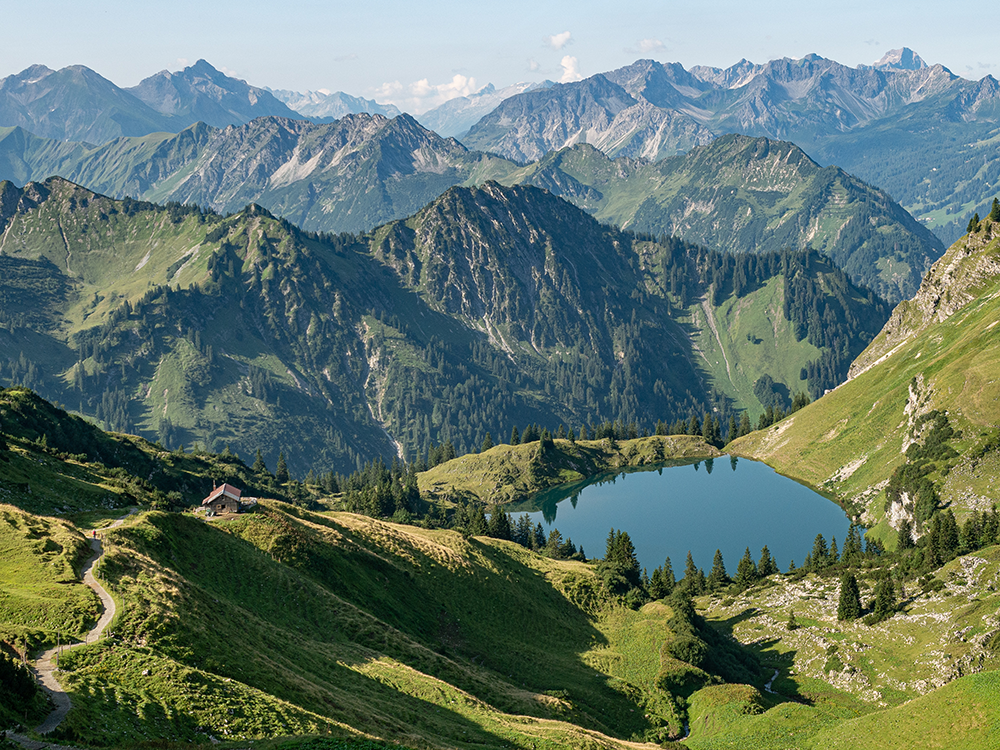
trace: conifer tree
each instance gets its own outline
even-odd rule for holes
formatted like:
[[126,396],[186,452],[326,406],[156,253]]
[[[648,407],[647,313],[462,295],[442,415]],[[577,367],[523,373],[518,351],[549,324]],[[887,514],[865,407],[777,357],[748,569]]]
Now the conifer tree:
[[848,534],[841,557],[841,561],[846,565],[859,565],[862,559],[863,553],[860,532],[857,525],[852,522],[849,528]]
[[282,484],[289,482],[290,477],[286,460],[283,452],[279,452],[279,455],[276,467],[275,477],[278,482]]
[[747,547],[744,555],[739,562],[737,568],[736,583],[740,588],[745,590],[758,581],[758,571],[750,552],[749,547]]
[[991,210],[989,214],[989,219],[993,222],[1000,222],[1000,201],[995,197],[993,201]]
[[482,444],[481,448],[481,452],[485,452],[491,449],[494,445],[491,434],[490,432],[487,432]]
[[740,437],[748,434],[752,431],[752,427],[748,413],[744,411],[741,416],[739,425],[739,429],[738,433]]
[[761,551],[760,561],[757,566],[758,575],[762,578],[778,573],[779,569],[776,562],[772,556],[766,544]]
[[821,533],[816,536],[814,541],[814,545],[810,554],[809,560],[811,564],[806,566],[818,569],[826,566],[828,558],[828,550],[826,541]]
[[518,429],[516,425],[512,429],[510,440],[510,445],[518,445],[520,441],[520,437]]
[[891,617],[895,614],[897,605],[896,601],[895,588],[891,578],[885,577],[876,584],[875,591],[875,599],[873,615],[876,622],[880,622]]
[[543,525],[539,522],[535,525],[534,533],[533,548],[537,550],[539,548],[545,543],[546,537]]
[[840,594],[838,603],[837,618],[842,621],[847,620],[855,620],[860,616],[861,612],[860,594],[856,578],[853,573],[847,573],[841,576],[840,583]]
[[259,476],[263,476],[269,473],[266,465],[264,461],[261,449],[257,448],[254,462],[252,468],[253,473]]
[[839,560],[839,552],[837,543],[835,535],[832,538],[827,560],[829,565],[836,564]]
[[498,506],[493,506],[488,523],[487,534],[493,538],[505,540],[512,540],[512,535],[511,520],[509,515]]
[[716,590],[728,585],[731,581],[725,569],[721,550],[717,549],[714,556],[713,565],[708,577],[707,582],[709,589]]

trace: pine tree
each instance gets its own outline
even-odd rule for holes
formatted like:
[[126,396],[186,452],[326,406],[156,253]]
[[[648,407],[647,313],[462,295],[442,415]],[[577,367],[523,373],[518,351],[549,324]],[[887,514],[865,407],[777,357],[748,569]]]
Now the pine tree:
[[535,525],[534,533],[533,548],[537,550],[545,543],[546,536],[544,529],[540,521]]
[[994,197],[991,210],[989,214],[989,219],[993,222],[1000,222],[1000,201]]
[[834,537],[833,535],[827,560],[829,564],[836,564],[839,560],[839,552],[837,543],[835,535]]
[[717,549],[714,556],[713,565],[708,577],[707,582],[709,589],[716,590],[728,585],[731,581],[725,569],[721,550]]
[[264,461],[261,449],[259,447],[256,452],[255,460],[252,467],[253,473],[259,476],[263,476],[269,473],[266,465]]
[[513,426],[510,439],[510,445],[519,445],[520,439],[519,432],[517,426]]
[[875,591],[875,600],[873,613],[875,622],[880,622],[891,617],[895,614],[897,605],[894,585],[890,577],[885,577],[876,584]]
[[741,416],[739,425],[739,429],[738,433],[740,437],[748,434],[752,431],[752,427],[748,413],[744,411]]
[[779,572],[778,566],[771,554],[766,544],[761,551],[760,561],[757,566],[758,574],[762,579]]
[[684,577],[679,583],[680,588],[689,595],[696,595],[702,593],[705,587],[705,580],[704,573],[694,563],[692,554],[689,549],[687,554]]
[[856,578],[853,573],[847,573],[841,576],[840,583],[840,594],[838,603],[837,618],[842,621],[847,620],[855,620],[860,616],[861,612],[860,594]]
[[505,540],[512,540],[512,535],[511,520],[509,515],[498,506],[493,506],[488,523],[487,534],[493,538]]
[[283,484],[287,483],[290,479],[287,463],[283,452],[279,452],[279,455],[276,467],[275,476],[276,480],[280,483]]
[[807,567],[812,567],[818,569],[826,566],[828,558],[828,550],[826,541],[821,533],[816,536],[812,550],[809,558],[811,565],[807,564]]
[[758,571],[750,552],[749,547],[747,547],[744,555],[739,562],[737,568],[736,583],[741,589],[745,590],[758,581]]
[[841,561],[846,565],[859,565],[863,556],[863,552],[860,532],[858,526],[852,522],[849,528],[848,534],[841,557]]
[[487,432],[482,444],[481,448],[481,452],[485,452],[489,450],[494,447],[494,445],[491,434],[490,432]]

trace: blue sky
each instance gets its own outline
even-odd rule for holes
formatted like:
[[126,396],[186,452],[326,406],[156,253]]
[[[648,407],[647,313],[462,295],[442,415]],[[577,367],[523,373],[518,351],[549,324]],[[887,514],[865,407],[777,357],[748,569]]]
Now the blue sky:
[[56,68],[71,64],[85,64],[121,86],[128,86],[161,69],[177,70],[200,58],[253,84],[275,88],[341,90],[381,101],[390,100],[416,113],[455,95],[468,93],[490,82],[499,87],[522,80],[570,80],[619,67],[642,57],[693,65],[729,66],[744,57],[757,63],[814,52],[849,65],[874,62],[887,50],[908,45],[930,64],[941,63],[964,78],[1000,77],[1000,54],[996,42],[1000,13],[988,3],[952,2],[811,2],[710,0],[701,2],[518,0],[503,2],[356,0],[350,3],[289,0],[281,3],[175,0],[171,3],[45,0],[24,4],[1,0],[8,7],[0,33],[0,77],[38,62]]

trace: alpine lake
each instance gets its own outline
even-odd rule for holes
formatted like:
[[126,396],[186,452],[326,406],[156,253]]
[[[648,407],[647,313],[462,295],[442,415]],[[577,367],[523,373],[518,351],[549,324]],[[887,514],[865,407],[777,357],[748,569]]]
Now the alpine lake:
[[747,546],[756,562],[765,544],[783,572],[792,560],[800,566],[811,551],[817,534],[823,534],[828,545],[835,536],[839,549],[846,538],[851,521],[837,504],[810,488],[775,472],[765,464],[732,456],[712,459],[669,463],[600,475],[584,481],[553,488],[508,509],[514,520],[527,512],[533,524],[542,523],[547,536],[554,528],[592,557],[603,557],[609,531],[613,528],[629,533],[641,566],[651,571],[669,557],[676,577],[682,576],[688,550],[696,565],[709,572],[716,549],[721,550],[728,574],[733,576]]

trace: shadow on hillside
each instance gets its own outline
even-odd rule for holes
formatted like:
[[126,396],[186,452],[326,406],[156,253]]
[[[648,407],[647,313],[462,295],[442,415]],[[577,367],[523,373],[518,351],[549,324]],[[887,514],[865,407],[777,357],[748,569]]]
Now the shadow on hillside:
[[[569,721],[619,738],[642,736],[650,726],[639,696],[616,687],[617,681],[586,663],[581,655],[608,642],[581,607],[592,593],[583,578],[564,580],[559,590],[540,571],[520,561],[520,548],[454,537],[443,546],[417,529],[407,533],[377,521],[363,527],[282,505],[284,513],[256,514],[220,528],[180,516],[152,514],[147,520],[167,534],[149,534],[153,544],[142,544],[143,550],[205,592],[204,605],[215,621],[249,616],[259,632],[253,640],[288,679],[280,681],[261,672],[253,679],[241,672],[230,675],[303,706],[293,674],[309,673],[308,682],[336,691],[353,683],[352,693],[371,693],[384,670],[378,660],[388,657],[428,677],[413,679],[412,690],[396,683],[401,675],[387,676],[379,701],[389,701],[419,722],[419,712],[446,710],[435,700],[421,710],[425,679],[440,680],[502,712]],[[465,740],[461,730],[452,738]]]
[[[779,652],[776,648],[781,642],[779,638],[766,638],[742,646],[748,651],[754,654],[766,671],[766,678],[754,686],[761,690],[766,700],[773,701],[775,705],[784,702],[794,702],[805,705],[813,705],[813,701],[801,693],[798,684],[790,675],[797,651],[793,650]],[[731,617],[719,620],[705,620],[714,630],[736,641],[734,631],[739,624],[749,620],[758,614],[758,610],[752,606]]]

